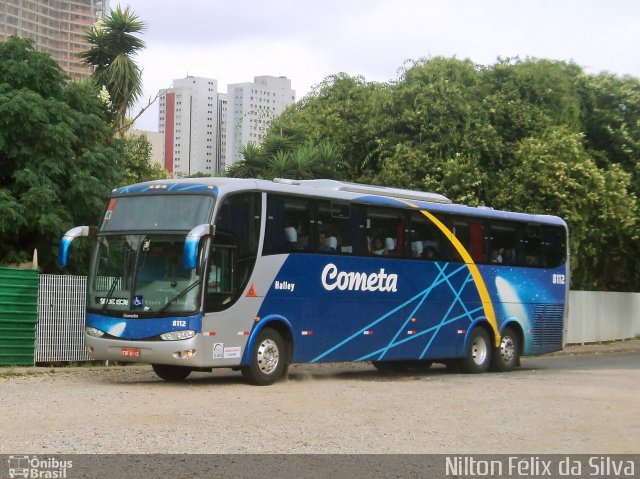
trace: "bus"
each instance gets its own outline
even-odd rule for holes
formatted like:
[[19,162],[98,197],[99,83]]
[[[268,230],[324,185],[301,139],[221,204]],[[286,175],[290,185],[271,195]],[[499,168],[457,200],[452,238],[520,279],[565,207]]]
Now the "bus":
[[200,178],[153,181],[114,189],[99,227],[78,226],[68,231],[60,243],[58,263],[67,264],[70,243],[79,236],[96,237],[88,277],[85,346],[93,359],[150,363],[158,377],[168,381],[182,381],[193,371],[210,371],[214,368],[238,369],[250,383],[268,386],[286,375],[290,363],[369,362],[382,371],[421,370],[438,363],[469,372],[508,371],[519,365],[521,355],[535,355],[562,350],[569,280],[568,228],[560,217],[519,213],[456,204],[439,194],[329,180]]

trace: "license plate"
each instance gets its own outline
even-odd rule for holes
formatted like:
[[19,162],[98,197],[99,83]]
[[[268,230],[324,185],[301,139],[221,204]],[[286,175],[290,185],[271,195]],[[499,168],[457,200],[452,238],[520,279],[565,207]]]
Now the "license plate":
[[138,348],[127,348],[123,347],[122,349],[121,347],[121,355],[124,357],[136,357],[136,358],[140,357],[140,349]]

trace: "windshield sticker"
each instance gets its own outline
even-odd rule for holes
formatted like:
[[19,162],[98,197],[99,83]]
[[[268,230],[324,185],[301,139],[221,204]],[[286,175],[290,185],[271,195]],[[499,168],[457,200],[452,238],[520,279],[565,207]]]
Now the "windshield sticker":
[[144,305],[144,299],[143,295],[135,295],[133,301],[133,307],[138,308],[143,307]]
[[128,306],[129,304],[129,300],[125,298],[115,298],[97,297],[96,302],[101,305],[107,304],[111,306],[113,305],[118,306]]
[[109,221],[110,220],[117,205],[117,199],[111,199],[108,206],[104,219],[105,221]]

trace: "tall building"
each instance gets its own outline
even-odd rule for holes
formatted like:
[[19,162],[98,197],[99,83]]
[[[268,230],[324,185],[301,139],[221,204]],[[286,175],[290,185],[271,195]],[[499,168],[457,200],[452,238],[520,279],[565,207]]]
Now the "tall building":
[[72,79],[80,79],[88,77],[91,73],[91,69],[84,67],[82,61],[77,54],[88,49],[89,45],[83,40],[83,36],[105,12],[108,8],[108,0],[1,0],[0,5],[0,41],[4,41],[11,36],[15,36],[33,39],[37,50],[43,52],[49,53],[69,75]]
[[216,156],[219,140],[217,132],[219,121],[217,83],[215,79],[188,76],[187,78],[174,80],[172,88],[161,90],[159,101],[159,131],[164,134],[164,168],[177,176],[186,176],[198,173],[216,174]]
[[229,166],[242,158],[240,151],[248,142],[259,143],[267,132],[270,122],[284,111],[287,107],[295,102],[295,91],[291,89],[291,80],[285,77],[263,76],[256,76],[253,83],[241,83],[228,85],[227,93],[228,101],[227,130],[227,143],[226,166]]
[[159,106],[159,130],[164,136],[164,168],[176,176],[185,176],[201,173],[216,175],[222,172],[231,164],[241,158],[240,149],[250,141],[258,143],[266,132],[270,121],[295,101],[295,93],[291,88],[291,81],[284,77],[258,76],[254,82],[229,85],[227,94],[217,93],[217,80],[209,78],[189,77],[173,81],[173,87],[160,91]]

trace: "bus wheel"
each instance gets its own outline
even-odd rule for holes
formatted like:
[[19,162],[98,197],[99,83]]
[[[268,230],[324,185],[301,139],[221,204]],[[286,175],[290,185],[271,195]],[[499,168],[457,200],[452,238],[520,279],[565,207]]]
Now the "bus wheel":
[[272,384],[281,378],[286,374],[288,368],[287,359],[287,350],[284,341],[278,332],[270,328],[265,328],[259,335],[252,351],[250,364],[242,368],[242,374],[251,384],[263,386]]
[[188,367],[171,365],[153,364],[152,363],[152,367],[157,376],[164,380],[172,382],[176,382],[181,381],[187,378],[191,372],[191,369]]
[[492,370],[503,372],[510,371],[519,364],[520,354],[520,343],[519,338],[514,329],[510,327],[507,327],[502,334],[499,348],[494,348],[492,362]]
[[489,335],[483,327],[476,327],[472,332],[466,357],[462,359],[462,365],[465,372],[474,374],[486,372],[489,368],[491,361],[491,347]]

